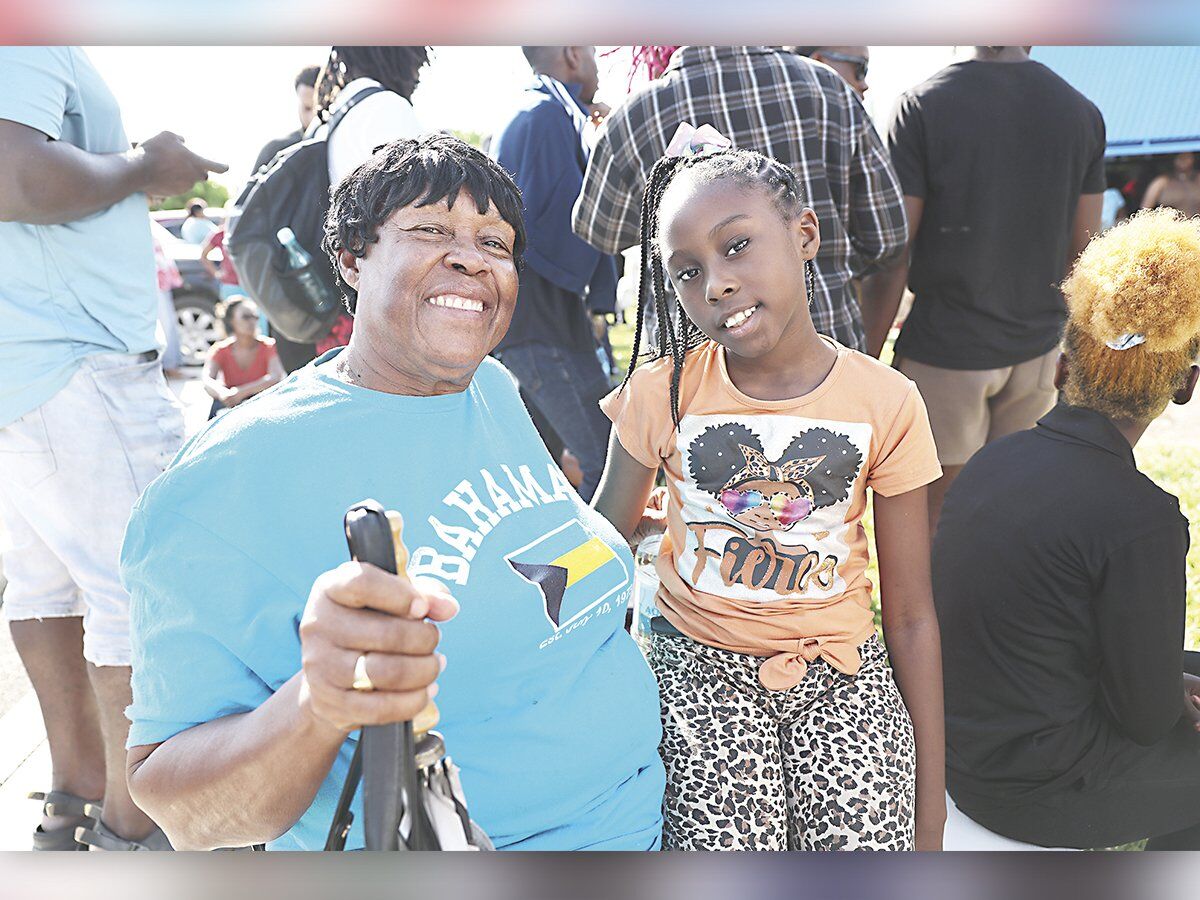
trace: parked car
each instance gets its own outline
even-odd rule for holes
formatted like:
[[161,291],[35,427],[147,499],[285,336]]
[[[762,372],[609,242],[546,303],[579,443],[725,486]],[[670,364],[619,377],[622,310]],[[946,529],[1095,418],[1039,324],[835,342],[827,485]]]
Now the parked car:
[[[150,212],[151,219],[163,227],[175,237],[182,239],[181,228],[186,219],[188,214],[186,209],[170,209]],[[209,207],[205,209],[205,217],[216,226],[223,225],[229,211],[223,208]]]
[[[200,247],[182,240],[164,224],[157,213],[151,213],[151,229],[167,257],[175,262],[184,283],[172,291],[183,365],[203,365],[210,347],[224,336],[224,330],[216,310],[219,297],[218,283],[207,272],[200,261]],[[184,216],[180,215],[177,222],[181,226]],[[213,258],[219,258],[219,250]]]

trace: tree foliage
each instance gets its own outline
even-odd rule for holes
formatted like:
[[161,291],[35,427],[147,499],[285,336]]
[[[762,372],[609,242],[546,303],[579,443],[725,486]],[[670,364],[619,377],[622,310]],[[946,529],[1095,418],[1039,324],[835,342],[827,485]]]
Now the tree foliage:
[[461,140],[479,149],[484,149],[484,145],[485,135],[479,132],[459,129],[449,129],[451,134]]
[[205,201],[206,205],[219,208],[224,206],[228,200],[230,195],[228,189],[222,185],[210,180],[195,183],[187,192],[162,199],[151,206],[151,210],[160,210],[183,209],[190,199],[198,197]]

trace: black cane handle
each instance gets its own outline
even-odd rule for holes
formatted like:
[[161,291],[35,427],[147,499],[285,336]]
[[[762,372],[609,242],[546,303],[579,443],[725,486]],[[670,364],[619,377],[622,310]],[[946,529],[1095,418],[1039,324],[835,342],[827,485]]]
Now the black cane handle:
[[[363,752],[363,792],[365,845],[367,850],[441,849],[420,797],[415,756],[415,743],[412,721],[363,727],[360,738]],[[351,557],[357,561],[370,564],[397,575],[397,550],[387,513],[377,501],[367,499],[347,509],[344,520],[346,537]],[[400,824],[407,804],[412,819],[407,846],[400,839]]]

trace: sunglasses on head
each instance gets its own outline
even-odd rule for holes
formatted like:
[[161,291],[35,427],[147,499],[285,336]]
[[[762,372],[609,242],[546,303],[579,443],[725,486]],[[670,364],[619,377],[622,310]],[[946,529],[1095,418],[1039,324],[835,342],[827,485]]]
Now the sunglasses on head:
[[743,491],[732,489],[725,489],[719,496],[720,502],[734,516],[766,504],[783,525],[789,525],[808,516],[812,510],[812,503],[805,497],[796,498],[780,492],[768,496],[757,490]]
[[867,57],[852,55],[831,51],[822,51],[820,55],[825,58],[833,61],[849,63],[855,66],[855,75],[860,80],[864,80],[867,76],[869,61]]

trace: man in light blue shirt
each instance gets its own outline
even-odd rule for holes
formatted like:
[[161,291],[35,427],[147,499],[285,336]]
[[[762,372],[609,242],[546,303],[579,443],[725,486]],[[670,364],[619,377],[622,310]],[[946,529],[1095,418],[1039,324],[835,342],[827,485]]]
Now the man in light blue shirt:
[[[193,154],[177,135],[163,132],[131,150],[115,99],[81,49],[65,47],[0,47],[0,53],[0,268],[0,514],[13,542],[3,561],[9,582],[3,603],[13,638],[39,699],[49,739],[54,774],[42,823],[34,833],[35,849],[86,849],[77,836],[110,849],[167,846],[149,819],[131,802],[125,780],[123,746],[128,724],[122,713],[130,698],[128,599],[119,583],[116,562],[125,520],[136,497],[173,456],[182,437],[182,418],[157,363],[155,267],[147,214],[147,195],[174,195],[224,167]],[[85,814],[85,801],[103,803],[103,821]]]

